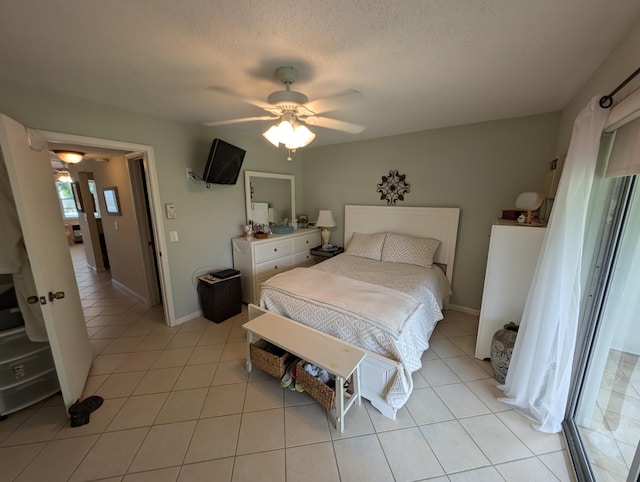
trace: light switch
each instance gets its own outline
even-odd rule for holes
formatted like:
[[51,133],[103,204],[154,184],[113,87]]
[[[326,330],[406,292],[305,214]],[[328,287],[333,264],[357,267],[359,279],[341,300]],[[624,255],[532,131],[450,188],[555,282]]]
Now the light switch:
[[170,240],[173,242],[177,242],[178,240],[178,235],[177,231],[170,231]]
[[166,213],[166,217],[169,219],[176,219],[177,215],[176,212],[176,208],[175,204],[165,204]]

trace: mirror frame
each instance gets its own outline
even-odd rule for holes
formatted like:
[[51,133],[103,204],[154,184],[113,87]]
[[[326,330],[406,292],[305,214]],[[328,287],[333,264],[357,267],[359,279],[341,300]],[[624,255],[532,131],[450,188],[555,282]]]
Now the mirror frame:
[[245,176],[245,191],[246,223],[251,219],[251,202],[252,204],[251,195],[251,178],[261,178],[276,179],[289,180],[291,188],[290,190],[291,200],[291,220],[296,219],[295,198],[295,176],[291,175],[254,171],[245,170],[244,174]]

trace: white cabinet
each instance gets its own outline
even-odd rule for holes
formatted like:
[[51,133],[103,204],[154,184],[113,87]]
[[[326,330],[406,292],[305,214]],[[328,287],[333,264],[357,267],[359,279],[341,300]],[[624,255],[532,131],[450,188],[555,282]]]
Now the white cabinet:
[[260,286],[262,282],[277,274],[299,266],[307,266],[315,263],[310,253],[311,249],[321,244],[320,230],[316,228],[300,229],[289,234],[272,234],[269,238],[261,239],[254,238],[250,240],[243,238],[237,238],[232,240],[234,268],[242,273],[242,280],[243,302],[258,304],[260,296]]
[[521,319],[531,282],[546,229],[540,226],[520,225],[512,221],[498,219],[492,227],[476,345],[475,357],[481,359],[490,358],[491,343],[494,333],[510,321],[519,324]]

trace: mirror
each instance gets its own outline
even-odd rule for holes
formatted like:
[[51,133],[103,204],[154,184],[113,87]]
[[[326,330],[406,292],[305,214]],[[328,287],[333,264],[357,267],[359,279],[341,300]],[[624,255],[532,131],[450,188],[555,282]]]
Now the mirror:
[[292,220],[295,215],[295,177],[291,175],[251,171],[245,171],[245,183],[246,213],[247,219],[259,224],[266,224],[270,222],[274,224],[283,224],[285,219]]

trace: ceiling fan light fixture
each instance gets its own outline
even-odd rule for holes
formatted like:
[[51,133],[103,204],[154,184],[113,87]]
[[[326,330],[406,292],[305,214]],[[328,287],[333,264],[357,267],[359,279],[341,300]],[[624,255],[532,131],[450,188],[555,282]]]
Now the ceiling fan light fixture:
[[315,139],[315,134],[309,130],[306,126],[302,125],[298,125],[294,130],[289,142],[284,145],[289,149],[295,149],[304,147],[311,143]]
[[271,143],[276,147],[279,147],[280,138],[278,130],[278,126],[272,125],[267,131],[263,133],[263,136]]
[[282,144],[288,149],[293,150],[306,146],[314,140],[315,134],[309,130],[306,126],[298,124],[294,119],[284,119],[277,125],[271,126],[267,131],[263,133],[264,137],[275,146],[278,147]]
[[77,151],[63,150],[52,150],[63,162],[70,164],[75,164],[81,162],[85,156],[84,152]]

